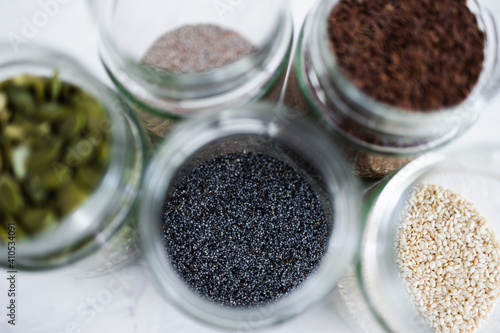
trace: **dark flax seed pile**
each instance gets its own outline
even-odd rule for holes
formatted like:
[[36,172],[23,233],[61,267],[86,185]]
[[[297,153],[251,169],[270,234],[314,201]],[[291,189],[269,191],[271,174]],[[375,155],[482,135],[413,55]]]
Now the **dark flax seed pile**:
[[278,300],[302,284],[310,274],[314,272],[326,252],[330,231],[322,206],[315,192],[306,180],[287,164],[268,156],[249,153],[235,153],[217,157],[197,167],[184,179],[165,203],[164,218],[164,243],[168,257],[182,280],[203,298],[220,305],[239,308],[262,306]]
[[476,84],[483,68],[485,40],[485,34],[480,30],[476,17],[466,5],[467,0],[341,0],[334,6],[329,19],[329,35],[339,66],[355,85],[368,95],[382,102],[407,110],[428,111],[437,110],[458,105],[466,99]]

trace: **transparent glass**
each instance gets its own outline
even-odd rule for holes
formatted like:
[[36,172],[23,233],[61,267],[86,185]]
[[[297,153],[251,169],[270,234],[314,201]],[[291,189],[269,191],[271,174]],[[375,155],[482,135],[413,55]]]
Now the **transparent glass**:
[[[149,264],[152,277],[160,293],[168,301],[194,318],[216,327],[244,331],[280,323],[306,310],[325,296],[353,257],[358,239],[357,202],[357,184],[340,158],[335,147],[329,143],[322,131],[302,120],[286,117],[286,113],[274,111],[269,105],[258,104],[239,109],[209,114],[186,123],[169,137],[149,166],[145,182],[145,190],[141,201],[140,226],[144,254]],[[331,228],[331,233],[327,251],[317,270],[297,289],[285,297],[269,305],[253,308],[237,309],[214,304],[202,298],[182,281],[172,267],[166,254],[162,239],[162,210],[165,198],[191,170],[210,159],[223,154],[243,151],[263,154],[280,160],[293,167],[308,180],[320,199]]]
[[[90,197],[73,213],[61,221],[57,226],[26,240],[16,242],[16,265],[17,269],[42,270],[71,265],[75,268],[75,273],[87,275],[98,274],[129,262],[138,257],[139,249],[137,242],[136,218],[134,206],[138,196],[149,148],[146,144],[144,134],[137,119],[128,107],[115,93],[91,76],[87,70],[65,55],[39,46],[24,46],[18,52],[9,45],[4,44],[0,46],[0,82],[22,73],[46,77],[52,77],[57,70],[61,80],[78,86],[101,102],[105,107],[110,123],[100,129],[107,132],[111,139],[110,162],[101,182]],[[7,256],[6,244],[0,244],[1,265],[7,265]]]
[[498,27],[494,18],[480,0],[470,0],[466,2],[477,18],[480,29],[484,31],[487,37],[483,69],[478,82],[468,98],[463,103],[452,108],[429,112],[407,111],[379,102],[362,92],[343,74],[331,49],[327,27],[329,14],[339,0],[323,0],[318,3],[309,15],[304,25],[299,44],[296,62],[297,85],[302,91],[306,101],[297,104],[316,114],[340,139],[353,169],[359,176],[369,179],[380,179],[409,162],[417,156],[448,143],[464,132],[474,123],[483,107],[498,91],[500,75],[499,58]]
[[[403,168],[390,179],[374,188],[366,197],[364,211],[366,223],[359,255],[357,262],[341,280],[333,294],[333,298],[337,309],[358,331],[370,333],[389,332],[431,332],[430,328],[423,324],[420,316],[416,311],[403,284],[396,262],[396,249],[395,242],[408,196],[414,188],[420,184],[438,185],[460,195],[475,206],[480,214],[487,220],[496,234],[500,236],[500,146],[485,146],[456,149],[446,153],[430,154],[415,160]],[[497,332],[500,325],[500,306],[498,304],[488,320],[476,333]]]
[[[288,1],[281,0],[227,1],[213,1],[197,0],[175,1],[147,0],[139,2],[131,0],[109,0],[103,1],[89,0],[99,27],[101,39],[101,57],[109,75],[120,91],[138,110],[147,127],[159,135],[166,135],[169,122],[165,117],[172,119],[191,117],[208,110],[239,106],[264,96],[278,80],[287,67],[293,32],[293,28]],[[147,51],[160,36],[183,26],[197,24],[212,24],[237,32],[254,45],[254,50],[237,61],[206,72],[186,74],[156,69],[143,65],[141,60]],[[144,111],[153,114],[147,116]]]

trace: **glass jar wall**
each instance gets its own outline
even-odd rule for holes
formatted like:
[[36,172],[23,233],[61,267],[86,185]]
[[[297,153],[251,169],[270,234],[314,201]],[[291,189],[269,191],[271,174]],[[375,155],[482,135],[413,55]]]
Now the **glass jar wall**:
[[174,2],[148,0],[139,4],[134,1],[90,1],[100,29],[101,41],[101,57],[109,75],[120,91],[134,106],[147,128],[155,134],[164,137],[176,120],[192,117],[204,111],[234,107],[271,95],[277,99],[281,90],[288,61],[293,32],[292,22],[288,2],[281,0],[235,1],[221,1],[209,2],[201,0]]
[[468,8],[476,15],[478,26],[486,35],[483,67],[479,80],[467,99],[458,105],[441,110],[421,111],[410,111],[388,105],[379,101],[362,91],[346,76],[333,51],[329,35],[329,16],[333,8],[339,4],[339,0],[325,0],[317,4],[305,21],[298,48],[295,69],[292,73],[286,96],[287,104],[310,115],[315,114],[338,138],[355,173],[364,179],[380,179],[406,164],[417,156],[448,143],[464,132],[474,123],[483,107],[496,93],[499,79],[498,56],[498,34],[495,20],[481,1],[467,1]]
[[[109,156],[102,177],[88,197],[53,226],[21,238],[22,225],[20,220],[24,220],[30,211],[25,211],[20,215],[2,214],[2,229],[10,238],[2,240],[2,265],[8,266],[14,263],[17,269],[42,270],[72,265],[77,273],[87,275],[98,274],[129,262],[138,256],[138,250],[135,211],[134,207],[142,181],[143,172],[148,155],[148,148],[139,122],[129,108],[117,95],[95,79],[77,63],[63,54],[37,46],[26,46],[17,52],[8,45],[1,45],[0,50],[0,81],[12,79],[19,83],[35,78],[42,82],[56,76],[51,88],[44,89],[42,84],[35,99],[48,98],[48,104],[32,111],[43,114],[50,122],[34,121],[38,116],[21,123],[20,112],[12,116],[13,126],[44,126],[54,133],[48,133],[47,145],[60,135],[72,133],[74,137],[40,156],[44,162],[29,173],[47,169],[50,173],[44,173],[37,177],[26,177],[41,184],[41,189],[47,187],[50,197],[42,198],[36,194],[32,183],[26,185],[26,202],[39,199],[43,207],[32,212],[54,208],[56,212],[77,199],[74,195],[80,195],[79,186],[95,176],[92,169],[85,167],[99,156]],[[101,107],[105,115],[101,121],[92,114],[82,114],[89,127],[79,130],[81,117],[73,117],[72,113],[91,111],[90,104],[86,104],[91,97]],[[55,95],[58,88],[69,100],[78,88],[90,97],[82,96],[72,102],[75,108],[58,108],[57,103],[62,98]],[[23,159],[16,153],[11,155],[5,145],[2,158],[12,158],[12,163],[19,169]],[[15,242],[16,254],[14,262],[6,260],[8,241]],[[14,87],[8,96],[13,99],[31,91],[28,86],[25,92]],[[1,200],[13,199],[8,187],[2,187],[6,196]],[[64,190],[69,189],[66,195],[59,192],[60,184]],[[99,145],[105,138],[109,138],[108,145]],[[57,119],[59,111],[68,117]],[[78,102],[82,104],[83,110],[76,110]],[[67,158],[60,160],[54,158],[60,155]],[[27,154],[36,154],[41,151],[34,150]],[[53,121],[54,125],[52,129],[48,124]],[[14,102],[8,101],[7,108]],[[24,177],[15,171],[20,178]]]
[[389,180],[378,186],[366,196],[364,212],[366,222],[358,260],[338,285],[333,294],[333,299],[337,309],[357,330],[365,332],[492,332],[496,330],[500,321],[500,309],[497,305],[500,294],[500,277],[498,200],[500,192],[500,147],[484,145],[421,157],[406,166]]
[[[200,321],[221,328],[247,330],[276,324],[293,317],[307,309],[323,298],[350,261],[358,242],[356,212],[356,183],[337,153],[321,131],[301,119],[284,117],[287,113],[273,111],[272,106],[257,104],[240,109],[213,113],[185,123],[169,137],[148,169],[144,195],[141,202],[141,229],[144,252],[154,281],[160,294],[177,307]],[[266,276],[263,283],[275,286],[274,282],[285,288],[288,275],[305,270],[307,266],[292,268],[276,277],[274,272],[282,269],[283,261],[298,262],[312,258],[320,245],[314,242],[320,237],[303,236],[301,227],[292,239],[299,233],[303,238],[290,253],[280,237],[296,224],[296,216],[278,223],[271,218],[266,224],[275,231],[251,230],[261,216],[278,212],[278,216],[285,216],[306,200],[286,198],[295,194],[284,193],[288,187],[305,189],[310,186],[319,200],[308,216],[314,214],[315,206],[322,207],[325,219],[312,224],[327,227],[329,236],[324,240],[324,252],[318,265],[302,283],[267,303],[250,301],[276,293],[273,287],[266,288],[263,296],[249,286],[254,286],[256,280]],[[270,193],[260,185],[277,181],[275,171],[280,173],[279,179],[286,178],[288,166],[310,185],[299,185],[297,178],[280,187],[279,193]],[[199,265],[193,259],[188,274],[183,270],[184,260],[174,258],[188,248],[192,249],[189,258],[209,255],[208,262]],[[183,228],[191,245],[171,247],[169,228]],[[207,283],[210,289],[229,274],[235,276],[218,288],[225,289],[228,285],[241,284],[235,289],[225,294],[217,290],[205,293],[204,289],[195,289],[217,277],[213,282]],[[240,254],[244,262],[252,262],[253,255],[262,256],[255,265],[239,270],[240,261],[218,264],[212,260],[225,260],[232,257],[233,250]],[[259,159],[259,168],[238,170],[239,163],[247,163],[254,159]],[[201,272],[205,269],[212,273],[200,273],[202,277],[195,284],[188,275],[191,270]],[[182,204],[178,202],[190,188],[190,201],[201,195],[201,200]],[[310,241],[310,253],[288,257]],[[226,187],[235,182],[239,184],[229,199],[224,199]],[[189,216],[198,206],[201,210],[192,220],[178,221],[183,216]],[[201,170],[209,173],[199,181],[189,178]],[[269,264],[274,268],[263,275],[254,273],[263,267],[269,269]],[[168,215],[176,211],[176,207],[183,207],[176,219]],[[233,241],[238,245],[232,249],[221,245]],[[282,167],[269,167],[268,160],[273,160]],[[240,232],[236,221],[243,223],[246,232]],[[290,201],[272,207],[276,199]],[[182,227],[200,220],[200,226]],[[217,226],[212,234],[206,234],[213,224]],[[226,296],[236,302],[227,305]],[[259,174],[260,182],[252,178],[254,174]],[[210,181],[214,177],[220,178],[220,183]],[[220,203],[211,207],[211,199]],[[213,161],[218,161],[221,166],[212,166]],[[275,251],[281,260],[274,261]],[[226,160],[236,158],[234,165]],[[245,215],[232,216],[235,211]],[[198,185],[205,186],[207,190],[199,189]],[[216,167],[215,175],[209,171]],[[232,208],[232,202],[236,202],[238,206]],[[256,193],[249,191],[256,186]],[[269,203],[269,208],[260,207]],[[248,243],[255,245],[247,249]],[[257,243],[251,240],[255,235]],[[305,216],[301,223],[309,219]]]

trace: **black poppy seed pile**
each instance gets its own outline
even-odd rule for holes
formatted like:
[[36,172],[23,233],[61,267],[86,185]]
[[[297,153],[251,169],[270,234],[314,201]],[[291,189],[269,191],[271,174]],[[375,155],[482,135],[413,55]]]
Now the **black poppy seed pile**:
[[182,280],[203,298],[220,305],[239,308],[261,306],[274,302],[300,286],[317,267],[326,251],[330,230],[321,204],[315,192],[305,178],[285,163],[265,155],[249,153],[233,153],[212,159],[194,169],[180,184],[166,202],[164,214],[164,244],[170,261]]

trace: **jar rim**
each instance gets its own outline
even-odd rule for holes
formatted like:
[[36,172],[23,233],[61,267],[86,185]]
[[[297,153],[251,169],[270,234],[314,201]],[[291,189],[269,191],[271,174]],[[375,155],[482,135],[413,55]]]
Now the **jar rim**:
[[[297,315],[323,298],[343,272],[354,256],[359,233],[356,210],[357,202],[357,183],[334,148],[317,129],[300,119],[283,118],[284,114],[266,105],[258,104],[235,110],[229,110],[210,113],[181,125],[165,142],[154,160],[149,165],[144,185],[145,190],[140,205],[140,225],[142,246],[156,285],[163,296],[187,314],[210,325],[227,329],[236,329],[245,324],[254,313],[258,313],[260,319],[251,323],[253,328],[271,326]],[[299,288],[283,298],[269,305],[256,308],[235,309],[217,305],[203,299],[190,289],[173,270],[166,255],[161,234],[161,210],[167,190],[176,174],[192,155],[209,144],[235,135],[264,137],[271,141],[280,143],[307,156],[317,156],[318,161],[307,161],[322,169],[329,192],[334,198],[331,203],[335,212],[334,229],[330,238],[329,249],[319,267]],[[301,148],[296,147],[303,144]]]

